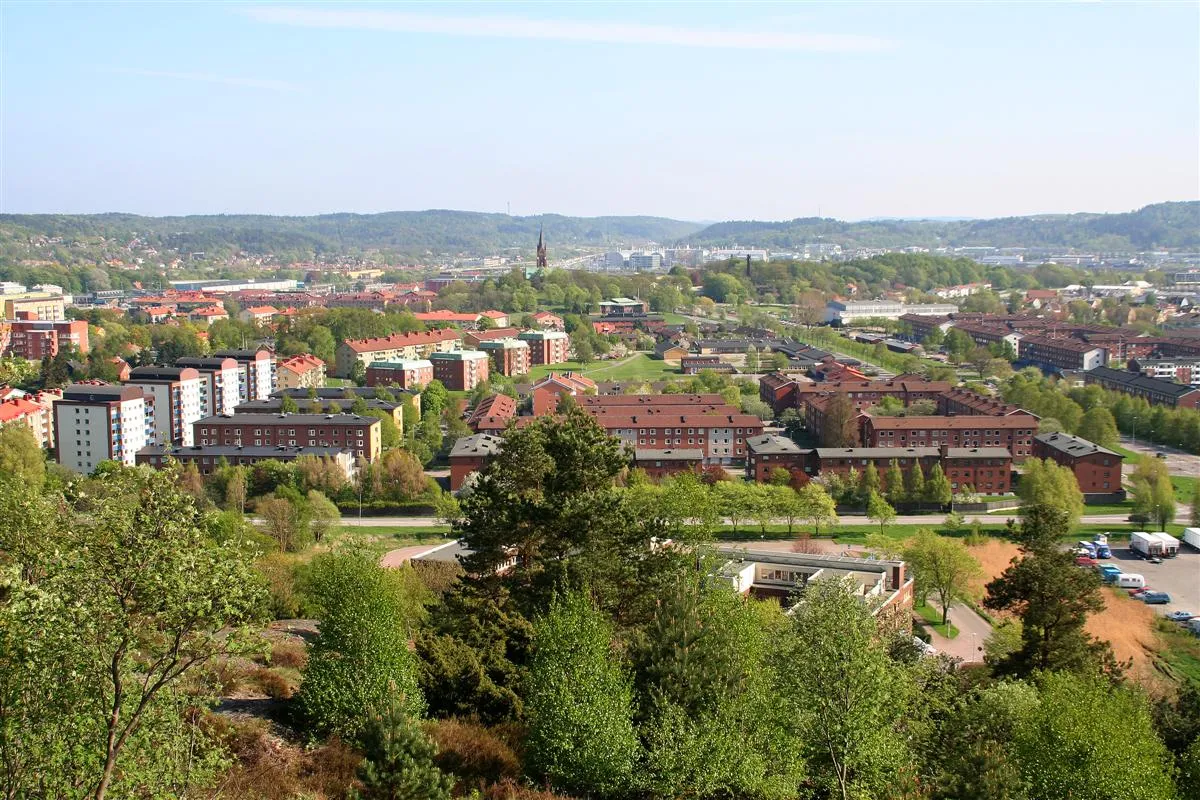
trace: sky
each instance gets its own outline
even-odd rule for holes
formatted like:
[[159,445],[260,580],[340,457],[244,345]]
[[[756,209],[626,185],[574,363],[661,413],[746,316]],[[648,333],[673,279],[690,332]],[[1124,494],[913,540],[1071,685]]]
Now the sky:
[[0,4],[0,213],[304,214],[445,208],[528,214],[649,214],[689,220],[908,217],[985,217],[1073,211],[1124,212],[1153,202],[1200,199],[1200,3],[1147,4],[747,3],[318,4],[314,3],[37,4],[8,1]]

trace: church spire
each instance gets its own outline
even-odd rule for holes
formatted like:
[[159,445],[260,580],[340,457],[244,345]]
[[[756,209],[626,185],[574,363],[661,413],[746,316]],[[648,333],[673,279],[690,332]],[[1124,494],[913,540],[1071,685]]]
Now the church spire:
[[545,270],[547,267],[547,253],[543,236],[543,229],[539,225],[539,236],[536,251],[537,261],[536,265],[539,270]]

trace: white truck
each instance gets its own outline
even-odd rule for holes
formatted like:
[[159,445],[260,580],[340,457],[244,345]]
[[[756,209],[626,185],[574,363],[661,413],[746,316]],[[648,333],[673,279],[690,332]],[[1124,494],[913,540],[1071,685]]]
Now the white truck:
[[1131,534],[1130,543],[1130,549],[1135,553],[1145,557],[1163,556],[1164,544],[1155,533],[1141,532],[1135,532]]
[[1200,550],[1200,528],[1185,528],[1182,534],[1182,541],[1195,549]]

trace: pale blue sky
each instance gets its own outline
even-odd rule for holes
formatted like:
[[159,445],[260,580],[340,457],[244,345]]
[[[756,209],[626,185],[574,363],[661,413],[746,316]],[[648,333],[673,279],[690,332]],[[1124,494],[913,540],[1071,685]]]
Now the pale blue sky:
[[907,216],[993,216],[1043,212],[1128,210],[1156,201],[1200,198],[1200,4],[759,4],[535,4],[339,5],[301,4],[4,4],[0,5],[0,209],[6,212],[267,213],[290,214],[435,208],[567,214],[653,214],[690,219]]

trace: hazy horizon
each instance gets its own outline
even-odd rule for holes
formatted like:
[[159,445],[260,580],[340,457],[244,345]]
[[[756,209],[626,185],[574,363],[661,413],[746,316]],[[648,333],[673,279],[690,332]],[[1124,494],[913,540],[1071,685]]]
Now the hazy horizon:
[[656,216],[682,220],[781,220],[819,216],[842,220],[972,218],[1131,211],[1149,204],[1200,198],[1200,5],[1116,5],[572,5],[15,5],[0,7],[0,211],[7,213],[266,214],[281,216],[433,209],[581,216]]

